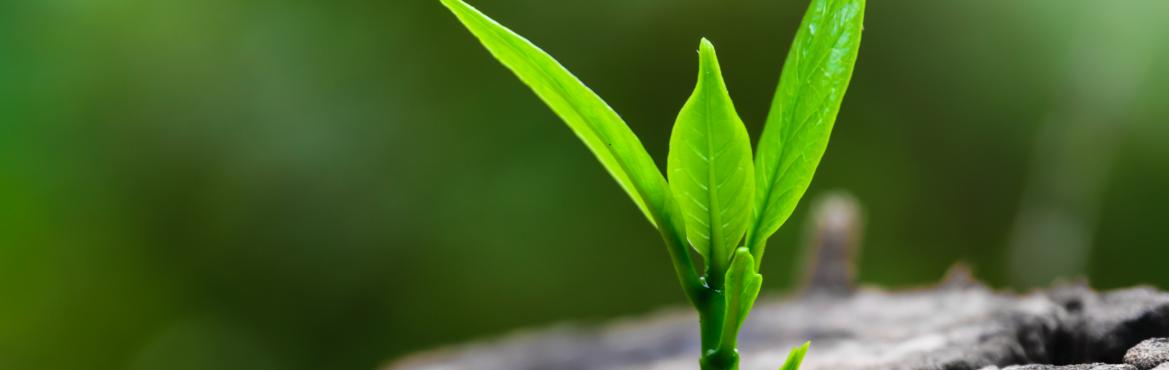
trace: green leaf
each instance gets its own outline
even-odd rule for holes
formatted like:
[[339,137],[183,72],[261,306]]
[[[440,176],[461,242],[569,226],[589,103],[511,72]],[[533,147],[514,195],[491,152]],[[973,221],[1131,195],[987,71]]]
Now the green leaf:
[[[660,224],[672,202],[668,185],[654,162],[632,131],[611,107],[552,57],[529,41],[501,25],[460,0],[441,0],[473,34],[474,34],[496,59],[512,71],[552,109],[586,145],[655,226]],[[681,231],[681,224],[674,231]]]
[[826,148],[840,106],[850,81],[860,44],[865,0],[812,0],[787,57],[776,94],[758,146],[755,164],[757,181],[754,219],[747,233],[747,243],[759,264],[767,240],[788,218],[807,189]]
[[733,251],[744,235],[751,212],[754,181],[750,142],[746,129],[736,112],[721,75],[721,71],[713,45],[704,38],[700,46],[700,65],[697,85],[693,93],[681,110],[673,128],[667,165],[669,183],[684,214],[688,239],[698,252],[704,256],[717,272],[724,272]]
[[621,118],[596,94],[549,55],[529,41],[501,25],[460,0],[440,0],[487,49],[490,53],[536,93],[568,126],[579,137],[652,223],[658,228],[665,241],[680,283],[689,301],[696,302],[703,286],[694,268],[685,239],[686,232],[682,213],[665,178],[638,139]]
[[787,359],[780,369],[781,370],[798,370],[807,352],[811,342],[805,342],[804,344],[791,350]]
[[738,334],[754,303],[758,296],[762,282],[762,276],[757,273],[755,262],[747,247],[739,247],[735,252],[730,269],[727,272],[725,280],[726,317],[722,333],[721,346],[732,349],[736,343]]

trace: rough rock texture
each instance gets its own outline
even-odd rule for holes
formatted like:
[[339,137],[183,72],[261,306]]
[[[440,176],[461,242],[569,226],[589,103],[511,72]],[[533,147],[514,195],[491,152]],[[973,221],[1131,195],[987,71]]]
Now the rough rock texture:
[[[815,205],[808,266],[812,269],[806,281],[812,292],[795,299],[758,302],[740,335],[741,370],[775,370],[785,359],[789,349],[808,340],[814,341],[802,370],[1146,370],[1156,365],[1165,346],[1159,341],[1125,353],[1146,339],[1169,336],[1169,294],[1145,287],[1099,293],[1084,286],[1068,285],[1020,296],[996,292],[974,282],[965,274],[957,273],[935,288],[912,291],[892,292],[870,289],[855,290],[852,278],[855,265],[849,258],[860,250],[861,211],[855,198],[842,193],[825,197]],[[694,370],[700,353],[695,313],[685,307],[640,318],[624,320],[597,327],[563,326],[514,334],[503,338],[418,354],[389,364],[386,370]],[[1154,370],[1169,370],[1169,365],[1162,365]]]
[[1124,362],[1141,370],[1151,370],[1159,365],[1169,363],[1169,338],[1155,338],[1143,341],[1136,346],[1128,350],[1124,357]]
[[[1062,366],[1048,365],[1026,365],[1010,366],[1001,370],[1136,370],[1132,365],[1119,365],[1094,363],[1092,364],[1083,364]],[[983,370],[994,369],[998,368],[991,367]]]
[[[1169,295],[1146,287],[1099,293],[1082,286],[1065,286],[1021,296],[1000,293],[959,278],[932,289],[898,292],[863,289],[853,294],[810,294],[796,299],[759,302],[741,333],[742,370],[774,370],[785,359],[788,349],[808,340],[814,341],[803,370],[974,370],[1003,368],[1013,370],[1048,369],[1135,369],[1129,365],[1102,365],[1123,363],[1126,351],[1146,339],[1169,336]],[[387,365],[392,370],[443,370],[464,369],[487,370],[690,370],[695,369],[699,351],[696,318],[688,310],[680,308],[641,318],[620,321],[597,327],[563,326],[514,334],[503,338],[419,354]],[[1093,364],[1072,366],[1029,365],[1011,366],[1019,364]]]

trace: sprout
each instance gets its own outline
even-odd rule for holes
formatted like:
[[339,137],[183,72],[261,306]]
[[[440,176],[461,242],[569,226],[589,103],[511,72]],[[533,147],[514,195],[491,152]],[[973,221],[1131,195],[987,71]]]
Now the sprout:
[[[736,348],[737,336],[760,290],[763,278],[758,272],[767,241],[790,216],[809,185],[822,156],[852,74],[860,43],[865,0],[812,0],[791,47],[753,161],[750,139],[727,91],[713,43],[703,38],[699,47],[699,70],[696,88],[679,113],[671,135],[666,177],[662,173],[636,136],[612,108],[546,52],[460,0],[441,0],[493,55],[537,94],[578,136],[657,229],[665,242],[684,293],[700,315],[702,350],[700,364],[702,370],[738,369],[739,356]],[[794,349],[782,369],[798,369],[809,344]],[[701,257],[701,272],[690,255],[692,249]]]

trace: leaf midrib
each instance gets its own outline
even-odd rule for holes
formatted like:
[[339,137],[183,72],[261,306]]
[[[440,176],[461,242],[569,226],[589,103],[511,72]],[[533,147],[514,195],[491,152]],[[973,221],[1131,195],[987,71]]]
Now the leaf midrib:
[[[720,207],[718,194],[716,165],[717,161],[715,154],[713,138],[712,98],[704,99],[705,111],[704,117],[706,133],[708,165],[708,172],[707,191],[710,204],[708,214],[710,241],[710,254],[717,263],[721,264],[722,257],[715,254],[720,251],[719,247],[721,243],[723,234],[721,218],[722,208]],[[709,86],[702,86],[706,94],[712,93]],[[709,80],[703,85],[710,85]],[[711,74],[709,70],[702,73]]]

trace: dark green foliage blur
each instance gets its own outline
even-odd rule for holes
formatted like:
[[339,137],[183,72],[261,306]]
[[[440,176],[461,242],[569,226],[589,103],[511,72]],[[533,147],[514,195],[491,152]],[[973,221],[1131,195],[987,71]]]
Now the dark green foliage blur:
[[[19,0],[0,2],[0,369],[367,369],[411,351],[565,320],[592,322],[684,302],[656,232],[567,128],[469,36],[437,1]],[[764,267],[764,295],[779,295],[792,288],[810,200],[831,189],[851,190],[865,206],[867,221],[859,273],[865,284],[905,288],[932,283],[956,260],[970,263],[977,276],[999,287],[1025,289],[1059,276],[1087,275],[1099,288],[1151,283],[1168,289],[1169,129],[1169,2],[1145,0],[1126,3],[1068,0],[946,2],[916,0],[870,3],[859,63],[830,145],[805,202],[772,241]],[[658,162],[664,166],[671,123],[694,83],[694,45],[702,35],[717,43],[728,86],[752,137],[758,137],[785,54],[806,2],[782,0],[596,0],[586,1],[476,0],[473,4],[544,47],[621,112]]]

